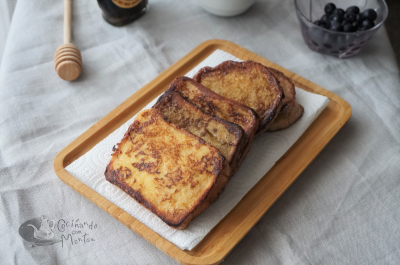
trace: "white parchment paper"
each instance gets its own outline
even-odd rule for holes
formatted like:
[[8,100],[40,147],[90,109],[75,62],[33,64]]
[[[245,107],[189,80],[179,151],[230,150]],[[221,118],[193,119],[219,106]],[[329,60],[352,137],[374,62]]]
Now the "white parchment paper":
[[[310,93],[300,89],[296,88],[296,99],[304,108],[304,113],[301,119],[290,127],[284,130],[272,133],[267,133],[256,138],[253,143],[252,149],[241,167],[229,182],[223,193],[219,196],[218,200],[196,218],[192,222],[185,230],[176,230],[171,228],[155,215],[118,188],[105,180],[104,173],[106,167],[109,162],[113,146],[120,142],[125,132],[133,121],[134,117],[119,128],[66,168],[68,172],[104,197],[180,248],[190,250],[197,245],[218,222],[224,218],[253,186],[272,168],[275,163],[296,141],[321,112],[329,102],[329,99],[323,96]],[[213,67],[226,60],[242,61],[232,55],[221,50],[217,50],[201,63],[190,71],[186,76],[191,77],[202,67],[207,66]],[[147,109],[154,105],[156,98],[143,109]]]

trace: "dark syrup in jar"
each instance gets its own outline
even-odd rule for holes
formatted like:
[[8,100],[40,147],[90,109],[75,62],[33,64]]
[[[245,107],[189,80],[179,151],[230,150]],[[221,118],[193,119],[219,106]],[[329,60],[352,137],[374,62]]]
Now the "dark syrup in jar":
[[112,25],[117,26],[123,26],[127,24],[132,22],[140,17],[147,12],[148,8],[148,0],[98,0],[98,6],[102,9],[103,13],[103,17],[106,21]]

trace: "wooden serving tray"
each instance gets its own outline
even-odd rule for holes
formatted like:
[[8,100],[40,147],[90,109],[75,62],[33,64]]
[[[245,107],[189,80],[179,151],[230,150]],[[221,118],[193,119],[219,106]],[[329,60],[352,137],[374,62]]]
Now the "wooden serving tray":
[[[351,115],[351,108],[349,104],[337,95],[279,66],[233,43],[223,40],[210,40],[201,44],[121,104],[57,154],[53,163],[55,172],[60,179],[136,233],[143,237],[159,249],[177,261],[183,264],[218,264],[248,232],[279,197],[311,162],[347,121]],[[258,182],[236,206],[192,251],[183,251],[113,204],[68,173],[65,168],[137,113],[157,96],[167,89],[175,77],[184,75],[196,66],[217,49],[227,52],[243,60],[252,60],[277,69],[281,71],[294,82],[297,87],[310,92],[326,96],[331,100],[328,105],[306,131],[288,151],[281,157],[267,174]]]

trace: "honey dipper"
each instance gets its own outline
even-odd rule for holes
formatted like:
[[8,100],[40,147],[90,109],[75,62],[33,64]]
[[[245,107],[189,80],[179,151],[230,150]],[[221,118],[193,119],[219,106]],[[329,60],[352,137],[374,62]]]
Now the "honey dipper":
[[82,70],[82,59],[81,54],[79,50],[75,45],[71,43],[71,28],[72,8],[72,4],[71,0],[64,0],[64,44],[60,45],[56,51],[54,59],[55,70],[60,78],[67,81],[72,81],[79,77]]

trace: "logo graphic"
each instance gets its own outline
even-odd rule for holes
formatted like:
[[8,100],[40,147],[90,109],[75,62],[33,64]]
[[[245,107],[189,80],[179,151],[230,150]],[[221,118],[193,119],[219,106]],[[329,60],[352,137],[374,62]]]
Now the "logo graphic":
[[93,235],[98,226],[95,222],[84,222],[77,219],[67,220],[61,219],[57,222],[54,220],[49,220],[47,216],[42,215],[41,217],[28,220],[20,226],[19,231],[20,236],[29,243],[33,247],[50,245],[61,242],[61,246],[68,245],[77,245],[90,243],[95,241]]
[[20,226],[19,231],[20,236],[32,245],[32,247],[38,246],[42,246],[51,245],[56,243],[61,242],[61,239],[53,239],[54,235],[55,235],[53,231],[55,224],[55,220],[49,220],[44,215],[39,218],[34,218],[25,222]]

